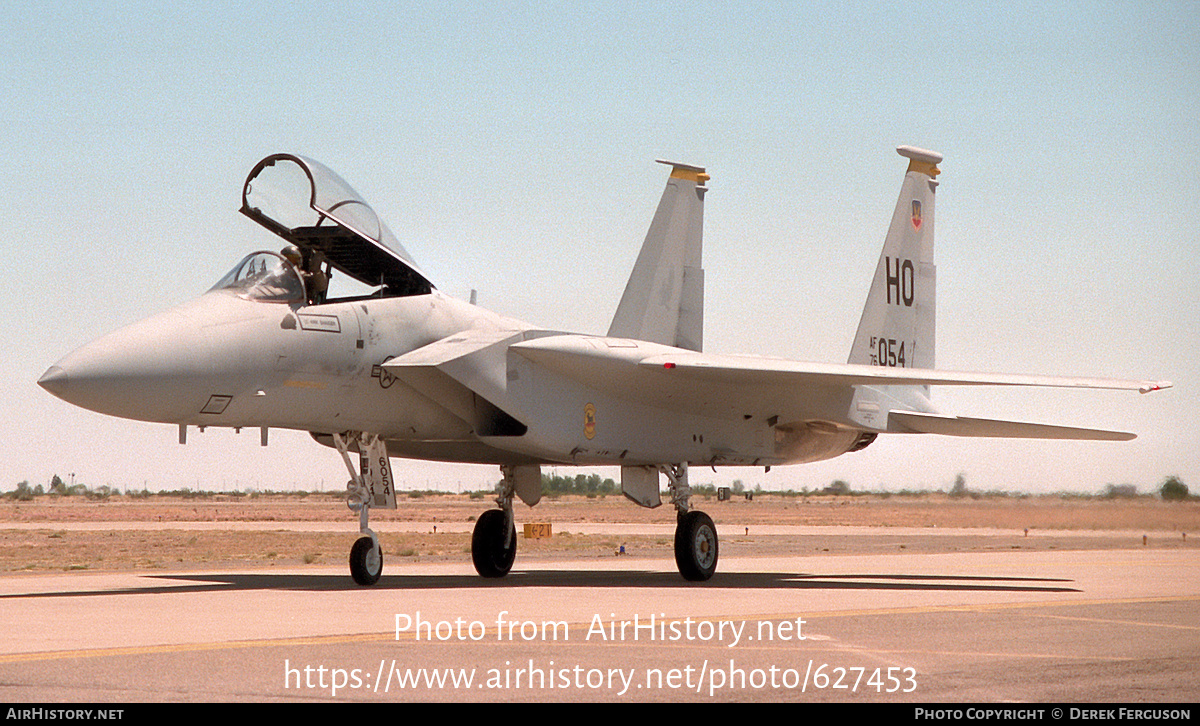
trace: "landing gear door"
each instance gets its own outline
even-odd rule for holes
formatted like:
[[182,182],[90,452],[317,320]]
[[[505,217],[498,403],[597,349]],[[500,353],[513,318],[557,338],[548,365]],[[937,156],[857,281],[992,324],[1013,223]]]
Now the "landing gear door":
[[360,448],[360,473],[369,495],[371,508],[397,509],[394,479],[387,452],[385,441],[379,437],[372,437],[365,450]]

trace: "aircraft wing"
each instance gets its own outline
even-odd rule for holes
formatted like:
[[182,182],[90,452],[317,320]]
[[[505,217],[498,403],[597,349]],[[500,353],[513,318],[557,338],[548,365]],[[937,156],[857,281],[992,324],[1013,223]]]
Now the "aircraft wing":
[[964,386],[985,385],[1134,390],[1144,393],[1171,387],[1170,382],[1076,377],[1059,377],[1019,374],[961,372],[848,364],[824,364],[749,356],[703,355],[686,354],[680,355],[665,354],[645,358],[639,365],[680,371],[698,379],[744,381],[784,381],[797,385],[951,385]]
[[[1094,438],[1117,441],[1133,437],[1127,433],[955,417],[891,406],[890,388],[940,385],[1007,385],[1148,391],[1171,387],[1170,382],[999,374],[908,369],[864,365],[811,363],[762,357],[703,354],[640,341],[561,334],[512,344],[511,350],[558,373],[614,395],[695,414],[773,420],[781,424],[819,420],[866,430],[970,436],[996,436],[1030,438]],[[862,411],[874,406],[875,417],[856,416],[854,410]],[[864,389],[882,392],[880,396],[862,396]]]

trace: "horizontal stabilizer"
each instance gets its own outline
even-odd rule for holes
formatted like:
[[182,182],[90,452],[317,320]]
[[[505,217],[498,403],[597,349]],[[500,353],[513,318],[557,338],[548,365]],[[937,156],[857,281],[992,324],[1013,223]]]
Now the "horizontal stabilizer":
[[1137,437],[1132,433],[976,418],[969,418],[914,412],[891,411],[888,415],[889,430],[898,432],[939,434],[948,436],[1080,440],[1115,441],[1128,441]]

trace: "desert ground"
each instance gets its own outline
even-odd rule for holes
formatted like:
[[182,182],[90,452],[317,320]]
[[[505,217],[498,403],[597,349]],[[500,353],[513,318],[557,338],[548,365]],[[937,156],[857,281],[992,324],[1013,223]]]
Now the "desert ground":
[[[942,494],[833,496],[827,495],[790,496],[759,492],[752,500],[693,497],[693,506],[710,513],[722,534],[722,553],[746,556],[997,550],[1051,550],[1196,547],[1200,537],[1200,501],[1166,502],[1153,498],[1101,499],[1066,495],[953,497]],[[98,501],[79,496],[40,496],[31,501],[0,501],[0,572],[183,570],[199,568],[326,565],[343,563],[358,532],[357,519],[338,494],[225,495],[125,497],[117,494]],[[612,495],[547,497],[534,508],[516,504],[518,535],[524,522],[551,522],[554,537],[519,541],[520,560],[615,556],[623,545],[628,557],[671,557],[674,515],[668,505],[648,511]],[[470,561],[470,525],[482,510],[494,505],[489,497],[474,494],[402,494],[398,509],[371,511],[371,524],[380,535],[389,569],[411,562]]]

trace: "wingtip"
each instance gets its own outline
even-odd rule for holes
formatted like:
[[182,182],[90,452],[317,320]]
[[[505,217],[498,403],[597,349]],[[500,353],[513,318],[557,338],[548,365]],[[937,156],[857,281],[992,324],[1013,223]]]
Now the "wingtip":
[[1155,391],[1172,388],[1174,384],[1170,381],[1159,381],[1148,383],[1139,388],[1139,392],[1143,394]]

